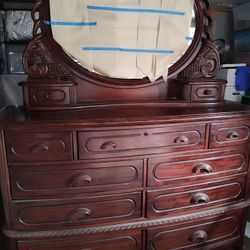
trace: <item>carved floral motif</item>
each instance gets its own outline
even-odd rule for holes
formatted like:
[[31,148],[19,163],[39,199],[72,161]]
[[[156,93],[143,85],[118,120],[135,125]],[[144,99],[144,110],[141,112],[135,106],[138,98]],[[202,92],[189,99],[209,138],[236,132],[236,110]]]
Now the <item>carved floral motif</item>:
[[183,71],[178,74],[178,79],[189,79],[206,78],[210,78],[214,77],[217,73],[219,69],[220,62],[219,55],[217,51],[212,42],[211,42],[207,40],[204,43],[196,58],[192,61],[192,63],[187,66]]
[[54,54],[52,55],[49,49],[46,45],[46,38],[43,32],[44,25],[40,17],[41,11],[42,6],[44,1],[39,0],[34,6],[32,13],[32,17],[34,22],[33,34],[34,38],[32,40],[29,44],[25,52],[23,60],[24,70],[30,77],[35,78],[51,79],[60,80],[73,80],[73,75],[67,67],[63,63],[59,58],[55,58]]

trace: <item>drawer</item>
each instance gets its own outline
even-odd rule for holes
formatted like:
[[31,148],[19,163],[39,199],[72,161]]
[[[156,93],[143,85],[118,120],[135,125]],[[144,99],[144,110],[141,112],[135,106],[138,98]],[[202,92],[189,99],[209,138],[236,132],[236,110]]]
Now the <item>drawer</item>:
[[75,88],[76,84],[70,81],[56,81],[50,80],[46,82],[37,80],[34,82],[32,81],[22,82],[19,84],[23,87],[24,105],[28,110],[37,109],[46,109],[46,106],[51,109],[55,109],[57,107],[69,106],[75,104],[76,98]]
[[49,89],[45,87],[38,87],[40,88],[34,87],[30,87],[29,90],[29,100],[30,104],[34,106],[41,105],[63,105],[70,104],[70,89],[67,87],[50,87]]
[[192,154],[175,157],[153,158],[148,160],[148,186],[175,185],[182,185],[183,181],[192,181],[194,182],[207,180],[213,178],[226,176],[243,172],[246,172],[248,168],[248,157],[249,153],[247,149],[243,148],[236,150],[232,150],[213,152],[209,152],[197,155],[197,154],[192,155]]
[[157,128],[131,129],[99,131],[86,131],[78,133],[79,155],[79,159],[96,158],[107,157],[136,155],[156,153],[171,152],[199,149],[204,149],[205,124],[201,124],[199,125],[173,126]]
[[119,195],[111,195],[90,197],[70,199],[35,200],[31,201],[17,201],[13,202],[13,210],[12,212],[14,220],[14,225],[15,229],[19,230],[23,229],[27,230],[38,229],[51,230],[54,228],[60,228],[63,226],[71,226],[78,225],[82,226],[108,222],[123,221],[136,218],[140,218],[141,214],[141,192],[133,193]]
[[90,163],[53,166],[21,166],[10,167],[10,174],[13,199],[29,198],[31,197],[58,196],[72,196],[72,194],[79,194],[83,195],[83,193],[92,192],[118,190],[122,190],[130,188],[135,188],[142,187],[143,164],[143,160],[135,160],[131,161],[108,162],[96,163]]
[[72,135],[70,132],[40,133],[14,133],[8,132],[6,135],[6,140],[7,156],[9,163],[16,162],[33,162],[42,161],[40,162],[49,161],[56,161],[73,160]]
[[221,100],[222,90],[221,91],[222,86],[220,85],[206,85],[202,84],[204,85],[192,85],[192,89],[191,100],[194,101],[216,101]]
[[246,144],[249,140],[249,126],[250,122],[239,122],[235,123],[215,123],[211,125],[210,147],[211,148],[218,148],[226,146],[233,146]]
[[213,206],[225,205],[231,202],[238,201],[243,198],[245,186],[246,179],[245,175],[237,178],[224,181],[208,183],[198,185],[194,185],[187,187],[176,188],[172,188],[161,190],[156,190],[148,191],[147,196],[147,213],[148,217],[156,217],[166,215],[174,215],[178,213],[188,212],[192,212],[196,210],[202,209],[206,209]]
[[21,250],[141,250],[141,237],[140,233],[132,233],[124,232],[122,233],[110,233],[96,237],[96,236],[92,237],[84,235],[84,236],[73,239],[58,239],[39,241],[18,241],[18,249]]
[[184,226],[179,225],[179,227],[171,228],[164,228],[148,230],[147,249],[150,250],[177,250],[181,249],[185,250],[202,249],[214,249],[213,244],[224,241],[224,244],[227,240],[240,239],[241,218],[240,214],[235,213],[226,216],[222,216],[208,220],[209,219],[204,219],[194,223],[189,223],[188,225]]

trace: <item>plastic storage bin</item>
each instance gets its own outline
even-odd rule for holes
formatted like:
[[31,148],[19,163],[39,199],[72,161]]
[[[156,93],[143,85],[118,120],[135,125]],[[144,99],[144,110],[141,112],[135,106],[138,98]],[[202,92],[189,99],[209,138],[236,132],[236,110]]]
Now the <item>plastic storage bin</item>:
[[24,41],[29,40],[32,38],[33,34],[32,35],[33,27],[34,23],[33,22],[30,11],[6,11],[5,16],[5,20],[6,40],[9,41]]

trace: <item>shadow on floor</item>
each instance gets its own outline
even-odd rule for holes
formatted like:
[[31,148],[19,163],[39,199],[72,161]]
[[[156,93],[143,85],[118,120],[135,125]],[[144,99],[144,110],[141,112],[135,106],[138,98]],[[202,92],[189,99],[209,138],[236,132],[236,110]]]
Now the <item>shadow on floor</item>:
[[250,250],[250,239],[247,237],[245,237],[243,250]]

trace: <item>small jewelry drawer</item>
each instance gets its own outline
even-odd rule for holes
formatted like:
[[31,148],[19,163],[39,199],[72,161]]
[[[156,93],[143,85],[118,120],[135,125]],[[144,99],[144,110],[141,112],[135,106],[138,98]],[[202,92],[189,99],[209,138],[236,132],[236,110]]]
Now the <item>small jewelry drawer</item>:
[[202,82],[200,79],[188,80],[171,80],[176,86],[176,97],[182,100],[196,102],[220,102],[224,100],[224,94],[225,90],[226,82],[225,80],[211,79],[206,78],[208,79],[202,79]]
[[61,88],[56,87],[48,89],[44,87],[36,88],[38,87],[31,87],[29,90],[29,98],[30,104],[35,106],[38,105],[61,105],[70,104],[70,101],[69,88],[65,87],[59,87]]
[[62,199],[43,200],[23,201],[14,201],[12,214],[14,219],[14,228],[17,230],[51,230],[61,228],[64,226],[82,226],[108,222],[123,221],[136,218],[140,218],[141,214],[141,192],[132,193],[117,195],[109,195],[80,198]]
[[10,163],[19,162],[34,162],[41,161],[39,162],[50,161],[54,161],[73,160],[72,134],[70,132],[66,132],[32,133],[24,133],[8,132],[6,136],[7,159]]
[[56,109],[70,106],[75,104],[76,100],[76,87],[75,89],[76,84],[70,81],[55,81],[51,80],[46,83],[39,81],[32,82],[34,81],[23,82],[19,84],[23,87],[24,107],[29,110],[50,109]]
[[74,239],[68,239],[65,237],[62,239],[45,240],[29,241],[18,241],[18,249],[21,250],[64,250],[141,250],[141,236],[140,232],[131,232],[131,229],[130,232],[115,232],[103,234],[96,236],[90,235],[86,236],[86,235],[79,237],[74,237]]
[[[165,189],[161,190],[154,190],[148,191],[147,196],[147,214],[149,218],[170,215],[174,215],[180,213],[189,212],[193,212],[200,209],[206,209],[210,207],[214,207],[223,205],[243,199],[244,192],[245,188],[246,177],[242,176],[237,178],[224,181],[208,183],[197,185],[193,185],[188,187],[172,188]],[[185,185],[189,185],[186,182]]]
[[206,101],[208,100],[213,101],[217,101],[222,99],[221,95],[221,86],[215,85],[213,86],[209,85],[207,86],[203,84],[204,85],[196,85],[192,86],[191,100],[194,101]]
[[178,186],[183,184],[183,181],[188,181],[199,182],[210,179],[226,176],[243,172],[246,172],[248,167],[248,156],[249,154],[247,149],[243,148],[235,150],[226,150],[214,152],[208,152],[200,154],[192,154],[175,157],[152,158],[148,160],[148,186],[176,185]]
[[56,195],[57,197],[72,196],[72,194],[81,195],[91,192],[109,191],[116,190],[122,190],[132,188],[137,188],[142,187],[143,164],[143,160],[133,160],[129,161],[109,162],[87,163],[66,165],[60,164],[60,166],[21,166],[10,167],[10,174],[13,199],[19,199],[33,197],[47,197]]
[[191,223],[187,223],[183,225],[179,225],[178,227],[165,227],[153,229],[148,230],[147,237],[147,250],[169,250],[186,249],[190,250],[197,249],[214,249],[213,244],[220,242],[224,242],[229,239],[232,240],[236,240],[236,241],[240,239],[241,221],[241,215],[238,211],[231,214],[220,216],[210,219],[203,218],[202,220]]
[[250,124],[242,122],[243,123],[216,123],[211,125],[210,147],[211,148],[218,148],[226,146],[233,146],[246,144],[249,140],[249,126]]
[[198,125],[174,126],[154,128],[135,129],[131,130],[132,129],[98,131],[83,131],[78,133],[79,158],[82,159],[108,157],[125,156],[146,154],[181,151],[199,149],[204,149],[205,124],[200,124]]

